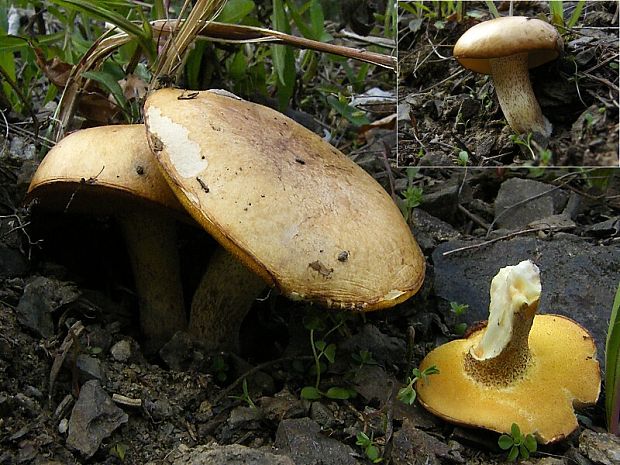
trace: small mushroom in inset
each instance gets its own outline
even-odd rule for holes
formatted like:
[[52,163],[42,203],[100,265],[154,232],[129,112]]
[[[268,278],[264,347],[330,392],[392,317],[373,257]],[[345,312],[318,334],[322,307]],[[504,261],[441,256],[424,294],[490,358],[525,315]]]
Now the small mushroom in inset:
[[502,268],[492,281],[489,319],[485,328],[476,330],[466,338],[447,343],[430,352],[421,363],[420,370],[435,366],[440,372],[418,382],[416,386],[419,400],[429,411],[448,421],[466,426],[479,427],[510,434],[512,424],[516,423],[523,432],[532,433],[540,443],[546,444],[563,439],[579,426],[573,408],[595,404],[599,395],[601,378],[594,340],[584,328],[564,316],[547,314],[536,315],[541,288],[538,268],[531,261],[523,261],[517,265]]
[[272,109],[245,101],[222,91],[196,92],[191,99],[184,99],[182,90],[163,89],[150,94],[145,106],[145,120],[151,146],[172,188],[187,210],[228,252],[217,253],[193,299],[189,330],[211,348],[237,348],[240,324],[260,289],[270,285],[292,300],[305,300],[333,308],[366,311],[390,307],[405,300],[418,290],[424,278],[425,260],[399,209],[381,186],[359,166],[317,135]]
[[540,107],[533,92],[529,77],[528,69],[542,65],[557,58],[563,49],[563,41],[557,30],[550,24],[538,19],[516,16],[497,18],[477,24],[465,32],[454,45],[453,56],[466,68],[479,73],[488,74],[492,76],[499,102],[503,112],[511,128],[518,133],[539,133],[544,139],[548,139],[552,131],[552,125],[542,114]]
[[141,326],[147,341],[147,349],[157,349],[177,331],[187,328],[176,238],[176,219],[183,218],[191,221],[165,181],[147,143],[144,125],[115,125],[80,130],[66,137],[50,150],[38,168],[29,187],[26,201],[44,209],[74,213],[112,216],[121,224],[127,245],[139,302]]

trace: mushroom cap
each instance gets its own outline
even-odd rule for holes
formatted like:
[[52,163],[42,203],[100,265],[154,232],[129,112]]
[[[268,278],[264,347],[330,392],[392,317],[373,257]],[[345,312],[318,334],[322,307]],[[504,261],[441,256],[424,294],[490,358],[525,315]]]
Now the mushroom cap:
[[503,433],[510,433],[512,423],[517,423],[523,432],[535,434],[538,441],[545,444],[563,439],[579,426],[572,406],[584,406],[596,403],[600,390],[601,379],[595,344],[590,334],[577,323],[562,315],[535,315],[529,338],[531,361],[522,378],[504,386],[496,379],[483,383],[472,378],[464,370],[465,355],[482,337],[485,328],[478,329],[465,339],[455,340],[441,346],[429,353],[421,363],[420,370],[434,365],[440,370],[439,374],[429,376],[426,382],[420,380],[416,385],[418,397],[423,406],[436,415],[448,421],[466,426],[481,427]]
[[562,37],[552,25],[542,20],[520,16],[498,17],[478,24],[469,29],[462,35],[454,46],[453,55],[464,67],[476,72],[486,74],[491,74],[489,59],[506,57],[523,53],[528,53],[528,68],[533,68],[553,60],[559,56],[563,47]]
[[150,144],[173,190],[191,215],[226,248],[270,285],[275,286],[290,299],[315,301],[329,307],[368,310],[389,307],[405,300],[418,290],[424,278],[425,260],[402,215],[392,199],[378,183],[360,167],[320,137],[278,112],[266,107],[245,101],[223,91],[188,92],[176,89],[163,89],[149,95],[145,107],[145,118]]
[[41,163],[31,181],[26,198],[27,203],[37,199],[37,204],[47,209],[75,211],[79,213],[92,212],[111,214],[125,211],[129,208],[135,208],[136,204],[164,208],[182,215],[183,208],[174,195],[163,177],[147,143],[145,126],[141,124],[125,125],[102,126],[76,131],[60,141],[50,150]]

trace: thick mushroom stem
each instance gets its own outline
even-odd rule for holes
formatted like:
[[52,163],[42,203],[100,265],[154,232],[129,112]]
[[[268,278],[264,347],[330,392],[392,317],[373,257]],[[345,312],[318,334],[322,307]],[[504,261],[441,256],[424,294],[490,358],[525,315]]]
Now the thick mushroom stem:
[[490,59],[490,66],[496,92],[500,105],[508,123],[513,130],[518,133],[539,133],[547,140],[552,133],[552,125],[543,115],[535,96],[530,82],[528,68],[528,53],[521,53],[512,56]]
[[522,377],[531,362],[528,340],[531,327],[537,310],[541,289],[539,270],[531,261],[524,261],[515,266],[503,268],[492,281],[490,311],[489,320],[484,334],[476,346],[471,347],[464,359],[464,366],[467,373],[482,384],[504,386],[510,384]]
[[185,330],[187,325],[180,272],[180,264],[176,240],[176,225],[173,219],[169,219],[150,211],[145,206],[144,210],[136,211],[118,218],[124,233],[131,264],[139,302],[141,328],[146,338],[146,350],[149,352],[157,350],[171,338],[176,331]]
[[242,322],[256,299],[267,285],[256,274],[246,267],[234,256],[222,248],[218,248],[214,253],[195,293],[192,301],[189,326],[189,332],[203,343],[207,350],[226,350],[235,352],[239,351],[239,333]]

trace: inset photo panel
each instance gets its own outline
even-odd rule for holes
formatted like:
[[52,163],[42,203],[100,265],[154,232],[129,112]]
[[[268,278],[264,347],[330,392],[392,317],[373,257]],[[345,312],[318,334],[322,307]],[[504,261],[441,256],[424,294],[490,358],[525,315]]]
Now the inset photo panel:
[[501,166],[562,167],[619,167],[619,3],[614,1],[540,2],[484,1],[398,1],[398,57],[399,65],[397,166],[402,167],[497,167]]

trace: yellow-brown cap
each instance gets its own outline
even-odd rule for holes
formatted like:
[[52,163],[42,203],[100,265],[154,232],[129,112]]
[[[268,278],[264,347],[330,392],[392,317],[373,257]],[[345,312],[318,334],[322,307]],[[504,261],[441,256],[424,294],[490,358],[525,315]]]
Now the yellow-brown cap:
[[140,204],[166,208],[181,215],[184,209],[174,195],[163,177],[147,143],[145,126],[142,124],[95,127],[74,132],[63,139],[50,150],[39,166],[30,184],[26,198],[27,203],[36,200],[42,207],[80,213],[89,212],[112,214]]
[[558,57],[563,48],[563,41],[557,30],[550,24],[542,20],[520,16],[498,17],[478,24],[469,29],[462,35],[454,46],[453,55],[464,67],[476,72],[486,74],[491,74],[489,59],[506,57],[523,53],[528,53],[528,64],[529,68],[537,67]]
[[174,192],[194,218],[225,247],[268,283],[290,298],[314,301],[330,307],[368,310],[389,307],[403,301],[418,290],[424,278],[425,262],[421,252],[399,210],[385,190],[360,167],[318,136],[280,113],[266,107],[248,102],[221,91],[190,92],[172,89],[163,89],[149,95],[145,107],[145,118],[151,146]]

